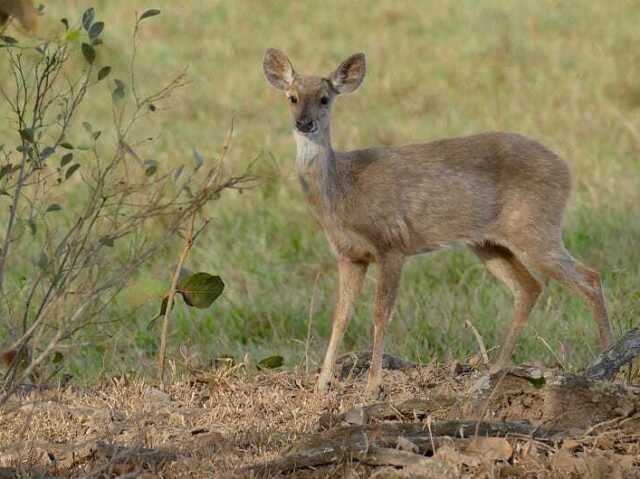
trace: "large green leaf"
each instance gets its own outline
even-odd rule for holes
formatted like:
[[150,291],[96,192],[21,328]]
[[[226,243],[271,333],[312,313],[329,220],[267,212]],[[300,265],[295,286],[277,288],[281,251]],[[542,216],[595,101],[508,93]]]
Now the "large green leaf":
[[208,307],[222,294],[225,285],[220,277],[203,272],[199,272],[189,276],[179,281],[177,288],[177,292],[181,293],[186,304],[190,306],[203,309]]

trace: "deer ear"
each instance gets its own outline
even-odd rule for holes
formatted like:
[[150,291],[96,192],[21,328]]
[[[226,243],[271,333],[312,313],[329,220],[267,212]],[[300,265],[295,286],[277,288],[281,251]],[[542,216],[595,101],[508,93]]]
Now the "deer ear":
[[263,62],[263,69],[266,79],[276,88],[282,90],[286,90],[289,88],[293,81],[295,74],[294,68],[286,55],[280,50],[270,48],[266,50]]
[[346,59],[335,71],[330,77],[331,84],[337,92],[341,94],[353,92],[360,86],[364,78],[366,71],[366,58],[364,53],[357,53]]

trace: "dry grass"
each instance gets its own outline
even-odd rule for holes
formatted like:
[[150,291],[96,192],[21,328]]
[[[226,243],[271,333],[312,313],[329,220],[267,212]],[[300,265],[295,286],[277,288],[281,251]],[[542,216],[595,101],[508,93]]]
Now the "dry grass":
[[[300,371],[248,375],[242,368],[198,372],[171,384],[165,392],[142,380],[116,378],[90,389],[71,388],[33,392],[9,405],[0,422],[0,466],[20,468],[24,472],[40,470],[59,477],[137,477],[140,473],[152,477],[208,477],[224,475],[246,465],[271,459],[287,450],[295,441],[316,430],[319,417],[328,412],[344,411],[362,403],[363,381],[349,380],[325,397],[314,393],[315,374],[307,375]],[[596,435],[583,436],[551,446],[527,439],[509,439],[507,459],[487,459],[487,455],[441,447],[434,459],[450,477],[559,477],[572,474],[578,477],[589,471],[592,477],[640,477],[638,431],[640,416],[636,413],[623,424],[619,421],[599,428]],[[458,398],[478,377],[477,372],[454,374],[451,366],[431,365],[405,371],[384,371],[389,401],[396,403],[411,398],[442,400],[443,408],[433,410],[432,419],[457,419],[444,398]],[[297,471],[296,477],[402,477],[403,471],[372,467],[353,462],[314,471]],[[107,443],[130,448],[148,448],[155,451],[121,449],[116,457],[109,457]]]

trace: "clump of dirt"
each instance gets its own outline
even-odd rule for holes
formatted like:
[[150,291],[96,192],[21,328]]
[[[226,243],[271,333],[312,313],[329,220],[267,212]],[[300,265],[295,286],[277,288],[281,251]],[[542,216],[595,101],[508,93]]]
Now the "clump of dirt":
[[[336,384],[326,396],[314,391],[317,375],[299,371],[246,373],[243,369],[229,368],[191,374],[162,389],[142,379],[115,378],[92,388],[67,387],[61,390],[31,391],[26,397],[14,398],[4,405],[0,419],[0,477],[13,477],[37,471],[45,477],[208,477],[530,477],[549,476],[640,477],[640,414],[632,395],[629,409],[620,411],[601,424],[554,431],[556,424],[545,413],[545,388],[512,375],[489,379],[476,369],[434,364],[384,372],[385,396],[380,404],[366,405],[363,395],[365,379],[355,374]],[[509,421],[515,429],[496,430],[495,421]],[[323,457],[311,456],[326,443]]]

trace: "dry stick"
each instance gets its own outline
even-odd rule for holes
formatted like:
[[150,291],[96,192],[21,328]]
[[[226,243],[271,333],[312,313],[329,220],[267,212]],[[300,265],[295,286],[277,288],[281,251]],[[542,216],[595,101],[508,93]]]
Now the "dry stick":
[[640,326],[630,330],[621,337],[605,351],[599,355],[585,372],[585,376],[592,380],[611,380],[616,374],[620,368],[634,360],[640,353]]
[[[385,423],[361,426],[343,426],[327,432],[313,434],[294,446],[294,451],[267,462],[243,467],[236,471],[235,477],[271,477],[288,472],[330,464],[335,464],[354,459],[368,464],[370,460],[369,452],[374,453],[380,450],[397,446],[398,437],[403,437],[415,444],[424,452],[433,452],[434,447],[439,447],[439,440],[445,435],[454,439],[470,437],[467,433],[475,430],[477,436],[500,437],[511,436],[515,434],[541,440],[547,440],[559,431],[539,428],[535,426],[520,422],[466,421],[432,421],[428,431],[423,423]],[[419,459],[421,455],[408,453],[395,457]],[[386,464],[408,465],[406,462],[399,463],[391,461]],[[371,444],[375,437],[375,445]],[[374,463],[380,465],[380,460]]]
[[432,418],[431,414],[429,414],[426,421],[428,429],[430,442],[432,447],[432,451],[435,455],[436,450],[436,446],[434,441],[433,434],[431,426],[432,424]]
[[474,335],[479,347],[481,356],[484,364],[489,366],[489,359],[487,351],[483,340],[477,329],[473,325],[470,320],[465,320],[465,326],[471,329]]
[[167,296],[167,303],[163,318],[163,323],[161,337],[161,341],[158,360],[159,360],[159,379],[164,388],[164,376],[167,341],[169,330],[169,319],[171,310],[173,306],[180,274],[184,263],[193,245],[193,234],[195,218],[195,211],[192,215],[191,222],[188,234],[185,240],[185,244],[179,258],[173,277],[171,286]]

